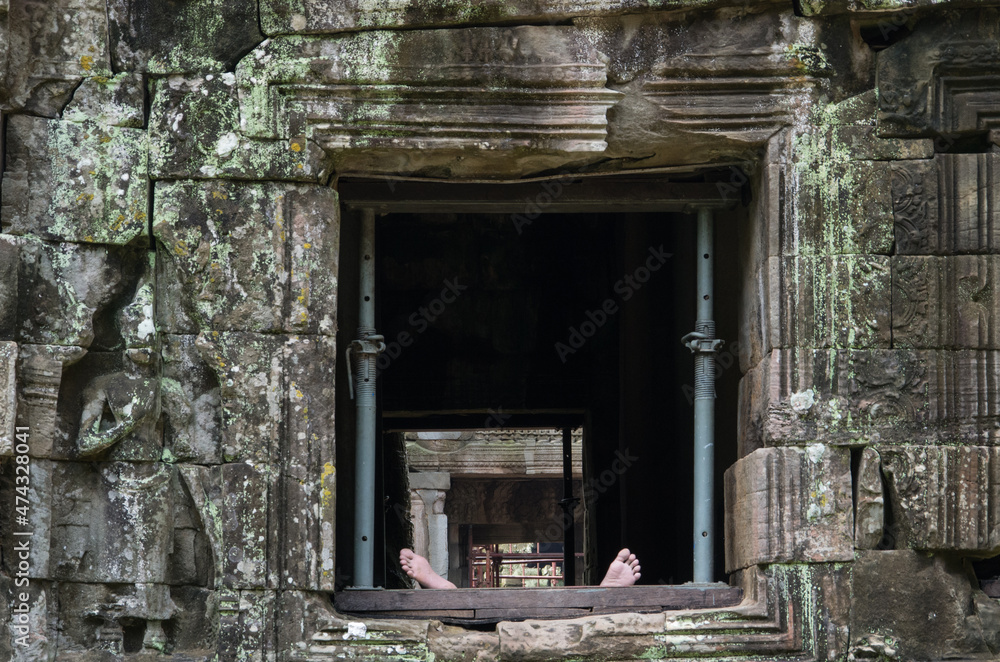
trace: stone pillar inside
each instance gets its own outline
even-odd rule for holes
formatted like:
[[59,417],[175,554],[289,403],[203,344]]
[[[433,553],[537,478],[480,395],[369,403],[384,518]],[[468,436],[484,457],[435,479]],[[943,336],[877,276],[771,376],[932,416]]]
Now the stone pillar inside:
[[433,570],[444,578],[449,575],[448,518],[444,511],[446,495],[451,485],[449,472],[416,472],[409,474],[410,488],[410,509],[414,532],[414,551],[428,559]]

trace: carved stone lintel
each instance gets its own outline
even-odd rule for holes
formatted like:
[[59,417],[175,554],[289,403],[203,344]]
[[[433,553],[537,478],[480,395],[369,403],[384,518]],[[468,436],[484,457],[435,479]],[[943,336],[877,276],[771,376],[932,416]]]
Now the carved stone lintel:
[[[249,136],[290,138],[299,135],[315,140],[357,169],[359,155],[390,149],[398,160],[406,150],[422,151],[421,160],[457,167],[454,157],[460,152],[463,159],[477,157],[477,152],[529,148],[534,152],[580,155],[598,154],[606,150],[607,111],[622,95],[605,87],[606,67],[596,49],[576,37],[575,29],[563,26],[527,27],[423,31],[362,32],[330,38],[278,37],[267,41],[237,66],[243,131]],[[446,161],[434,154],[448,154]]]
[[[716,5],[716,1],[705,3],[688,0],[517,0],[485,6],[427,0],[381,2],[377,0],[335,0],[323,3],[305,3],[293,0],[266,0],[261,3],[261,22],[265,33],[269,35],[296,33],[336,33],[352,30],[431,27],[465,24],[481,25],[535,22],[560,23],[575,17],[655,10],[682,10],[688,7],[702,9]],[[767,4],[767,0],[752,3]]]

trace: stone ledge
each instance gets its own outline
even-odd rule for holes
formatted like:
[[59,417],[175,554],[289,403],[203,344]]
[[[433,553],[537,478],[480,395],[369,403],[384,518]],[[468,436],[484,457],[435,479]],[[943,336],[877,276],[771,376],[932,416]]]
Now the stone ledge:
[[[302,631],[303,637],[281,643],[283,649],[290,649],[289,662],[322,662],[344,659],[428,659],[431,652],[442,659],[465,659],[487,662],[522,660],[638,660],[706,655],[728,659],[766,659],[774,662],[837,659],[847,651],[847,597],[850,592],[850,571],[843,565],[820,564],[813,565],[754,567],[737,574],[736,581],[745,594],[741,604],[721,609],[682,610],[673,612],[608,614],[558,620],[501,621],[495,634],[449,627],[436,620],[351,619],[330,609],[317,598],[306,599],[297,610],[311,616],[312,632]],[[469,657],[446,657],[445,651],[461,651]]]

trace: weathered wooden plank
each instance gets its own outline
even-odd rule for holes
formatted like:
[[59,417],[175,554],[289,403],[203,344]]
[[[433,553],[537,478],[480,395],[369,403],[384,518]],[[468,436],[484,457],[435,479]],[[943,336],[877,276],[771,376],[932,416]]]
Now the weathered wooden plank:
[[346,612],[368,612],[475,609],[478,615],[485,609],[579,609],[612,608],[624,611],[641,608],[670,609],[693,609],[736,605],[742,600],[742,590],[733,587],[655,586],[635,586],[626,588],[576,587],[566,588],[463,589],[443,590],[343,591],[335,595],[336,609]]

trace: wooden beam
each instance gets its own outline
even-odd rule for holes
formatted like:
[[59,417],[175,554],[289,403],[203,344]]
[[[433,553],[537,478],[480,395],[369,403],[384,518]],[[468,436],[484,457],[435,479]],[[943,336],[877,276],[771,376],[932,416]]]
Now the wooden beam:
[[488,213],[520,214],[531,220],[541,213],[693,212],[697,207],[730,208],[741,202],[738,196],[712,182],[672,182],[661,177],[618,177],[556,179],[523,183],[432,183],[402,180],[342,180],[338,186],[341,202],[346,208],[355,210],[369,208],[379,213]]
[[494,622],[502,620],[523,620],[529,618],[566,618],[595,613],[644,612],[731,607],[741,603],[742,589],[722,585],[709,587],[681,585],[677,586],[637,586],[621,588],[581,587],[486,589],[356,591],[348,589],[335,594],[334,601],[337,610],[344,613],[371,616],[392,616],[447,619],[457,621]]

